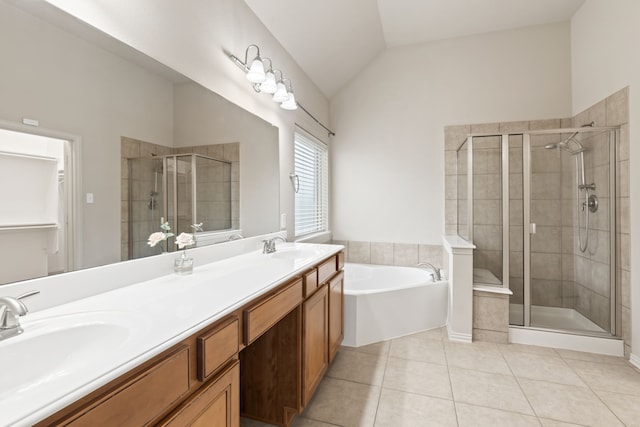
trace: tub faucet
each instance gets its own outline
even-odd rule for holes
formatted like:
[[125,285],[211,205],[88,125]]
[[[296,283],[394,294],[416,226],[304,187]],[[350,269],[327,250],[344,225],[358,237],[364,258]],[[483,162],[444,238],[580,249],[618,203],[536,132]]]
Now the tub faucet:
[[442,280],[442,274],[440,269],[436,267],[432,264],[427,262],[422,262],[418,264],[417,265],[418,268],[428,269],[432,270],[433,274],[432,273],[433,281],[435,281],[433,282]]
[[20,325],[19,317],[27,314],[28,310],[25,304],[20,300],[39,293],[39,291],[31,291],[17,297],[4,296],[6,297],[0,297],[0,341],[23,332],[23,330]]
[[264,240],[263,241],[264,245],[263,248],[263,254],[269,254],[275,252],[276,252],[276,246],[275,241],[278,239],[282,240],[283,244],[287,242],[286,238],[279,236],[277,236],[270,239]]

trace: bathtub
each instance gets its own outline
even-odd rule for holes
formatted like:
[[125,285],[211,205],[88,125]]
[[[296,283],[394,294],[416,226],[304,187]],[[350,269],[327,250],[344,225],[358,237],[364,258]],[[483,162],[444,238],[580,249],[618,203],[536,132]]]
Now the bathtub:
[[344,336],[343,345],[356,347],[447,325],[448,284],[446,280],[433,282],[431,273],[423,269],[408,267],[346,263],[344,269],[345,274],[344,287]]

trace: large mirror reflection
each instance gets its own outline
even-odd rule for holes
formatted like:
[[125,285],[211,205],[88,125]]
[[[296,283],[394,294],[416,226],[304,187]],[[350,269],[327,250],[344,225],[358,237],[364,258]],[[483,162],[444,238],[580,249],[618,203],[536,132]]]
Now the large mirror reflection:
[[[8,130],[4,143],[0,137],[0,150],[6,162],[18,155],[44,159],[41,163],[59,166],[49,175],[56,183],[47,187],[56,194],[55,202],[43,208],[56,214],[48,217],[46,224],[20,223],[0,217],[0,237],[3,241],[1,269],[12,273],[0,277],[0,284],[157,254],[145,247],[147,234],[158,230],[161,218],[169,221],[173,231],[187,231],[192,223],[203,223],[205,230],[198,244],[217,242],[216,233],[247,237],[277,231],[279,227],[279,204],[278,129],[265,121],[132,48],[67,15],[42,0],[21,1],[0,0],[0,54],[4,60],[0,71],[0,129]],[[26,172],[0,183],[0,192],[11,197],[6,203],[15,206],[30,202],[19,189],[35,175]],[[39,252],[22,245],[34,231],[40,225],[35,247],[40,246]],[[54,150],[47,146],[53,139],[59,144]],[[37,273],[28,267],[39,264]]]

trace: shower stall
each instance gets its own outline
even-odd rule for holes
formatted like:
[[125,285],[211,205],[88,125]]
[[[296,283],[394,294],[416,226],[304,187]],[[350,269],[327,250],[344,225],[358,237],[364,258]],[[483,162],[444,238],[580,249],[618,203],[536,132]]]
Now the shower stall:
[[509,310],[510,325],[600,336],[615,336],[620,321],[616,308],[619,289],[616,278],[616,181],[615,158],[618,127],[595,127],[591,123],[580,128],[528,131],[504,134],[473,134],[468,136],[457,151],[457,223],[459,235],[474,243],[474,284],[505,287],[511,290]]
[[190,225],[202,223],[202,232],[199,237],[211,232],[232,229],[235,225],[232,220],[233,203],[238,203],[232,200],[232,163],[199,154],[178,154],[172,155],[127,159],[128,175],[128,230],[122,230],[128,233],[128,260],[176,250],[173,237],[153,248],[147,245],[148,236],[153,232],[160,231],[161,221],[168,222],[175,236],[183,232],[194,233]]

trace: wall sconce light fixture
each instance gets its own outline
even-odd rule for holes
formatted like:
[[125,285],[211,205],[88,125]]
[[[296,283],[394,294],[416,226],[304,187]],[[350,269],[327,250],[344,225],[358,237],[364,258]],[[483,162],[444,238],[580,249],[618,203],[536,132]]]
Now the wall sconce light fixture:
[[[270,58],[261,58],[259,47],[255,44],[250,44],[245,51],[245,55],[244,62],[234,55],[225,50],[225,52],[234,63],[246,73],[246,77],[251,83],[254,90],[259,93],[265,93],[271,95],[274,102],[279,103],[282,109],[289,110],[295,110],[299,107],[317,123],[327,131],[329,136],[333,136],[336,134],[317,119],[296,100],[292,88],[292,83],[290,79],[284,77],[282,71],[278,69],[274,69]],[[249,62],[249,51],[255,48],[255,55]],[[265,65],[268,61],[268,67]]]
[[[254,44],[250,44],[245,51],[245,58],[244,62],[230,53],[229,56],[236,64],[246,72],[246,76],[256,92],[262,92],[273,95],[272,99],[276,102],[280,103],[283,109],[292,110],[296,110],[298,106],[295,100],[291,87],[291,80],[284,78],[281,70],[273,69],[271,58],[260,58],[260,48]],[[252,48],[256,51],[255,56],[250,60],[249,53]],[[276,72],[280,73],[280,78],[276,78]],[[289,81],[289,87],[285,86],[285,81]],[[268,68],[264,66],[268,60]]]

